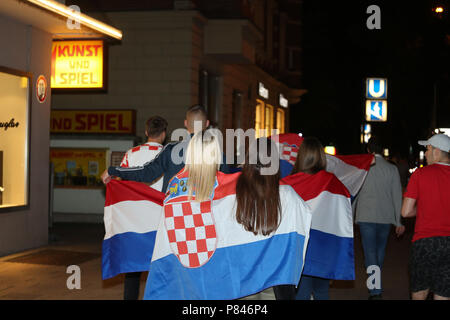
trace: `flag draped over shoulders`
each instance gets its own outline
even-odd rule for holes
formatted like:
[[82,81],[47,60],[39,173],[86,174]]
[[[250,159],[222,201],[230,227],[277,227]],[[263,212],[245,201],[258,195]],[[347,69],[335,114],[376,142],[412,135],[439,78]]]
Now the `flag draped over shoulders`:
[[121,181],[113,180],[107,184],[104,214],[105,235],[102,247],[102,278],[107,279],[122,273],[148,271],[150,261],[152,256],[156,233],[162,214],[162,206],[164,197],[164,193],[158,191],[142,183],[130,181]]
[[351,201],[359,191],[366,177],[373,159],[373,155],[366,154],[333,156],[326,153],[327,163],[326,170],[313,175],[302,173],[290,175],[296,160],[303,138],[294,133],[276,135],[271,138],[280,145],[280,167],[282,171],[283,183],[291,185],[294,189],[307,203],[310,207],[312,212],[312,222],[309,243],[306,256],[303,274],[329,279],[342,280],[355,280],[353,229],[353,219]]
[[[353,199],[359,191],[366,177],[374,157],[373,155],[369,154],[341,155],[334,155],[326,154],[327,164],[326,170],[334,174],[345,186],[349,191]],[[283,178],[290,175],[296,160],[300,146],[303,140],[303,138],[297,134],[291,133],[273,135],[271,138],[278,143],[280,150],[280,165],[281,177]]]
[[304,173],[298,173],[287,177],[282,180],[285,183],[291,185],[294,189],[305,201],[311,209],[312,213],[312,221],[309,242],[306,255],[303,274],[313,276],[330,279],[343,280],[355,280],[354,261],[353,232],[352,212],[349,192],[343,184],[333,174],[323,170],[313,175]]
[[172,300],[185,299],[235,299],[250,295],[276,285],[287,284],[297,285],[302,271],[311,222],[311,213],[307,205],[289,185],[280,185],[280,197],[282,208],[282,219],[277,231],[268,236],[256,235],[245,230],[243,226],[237,223],[235,216],[236,204],[235,185],[240,173],[226,175],[218,172],[212,200],[201,202],[187,201],[186,176],[179,173],[169,184],[169,193],[164,202],[164,216],[159,225],[145,292],[144,299],[168,299]]

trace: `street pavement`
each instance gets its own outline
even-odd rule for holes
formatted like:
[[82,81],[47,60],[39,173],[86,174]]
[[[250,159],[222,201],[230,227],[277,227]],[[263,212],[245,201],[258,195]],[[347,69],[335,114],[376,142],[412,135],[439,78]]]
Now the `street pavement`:
[[[33,249],[0,258],[0,300],[123,300],[123,275],[103,281],[101,277],[101,252],[104,229],[103,224],[56,223],[50,231],[48,246]],[[407,220],[405,234],[399,240],[395,235],[393,227],[388,242],[384,266],[382,272],[382,281],[384,289],[383,300],[409,300],[408,273],[408,260],[413,229],[414,220]],[[354,281],[332,281],[330,288],[330,300],[367,300],[368,294],[366,283],[367,276],[365,272],[359,229],[355,225],[355,265],[356,275]],[[68,271],[69,265],[78,265],[81,271],[80,288],[69,289],[67,283],[74,284],[71,278],[72,272]],[[270,288],[262,292],[243,299],[274,300],[273,290]],[[44,259],[47,254],[56,252],[60,253],[57,259]],[[141,277],[141,298],[144,293],[146,273]]]

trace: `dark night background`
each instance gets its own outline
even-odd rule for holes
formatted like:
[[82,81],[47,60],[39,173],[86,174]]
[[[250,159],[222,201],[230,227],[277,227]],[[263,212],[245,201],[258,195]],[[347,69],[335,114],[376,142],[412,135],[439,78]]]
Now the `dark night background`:
[[[303,32],[302,36],[303,57],[303,88],[308,90],[299,103],[291,107],[291,132],[302,132],[304,136],[317,136],[324,145],[331,143],[335,145],[339,154],[345,154],[366,152],[360,142],[360,128],[364,115],[365,77],[386,77],[388,81],[388,122],[372,124],[372,134],[379,136],[392,155],[396,150],[408,155],[411,144],[414,155],[419,151],[417,140],[428,138],[434,128],[432,121],[432,109],[434,98],[434,86],[436,82],[437,112],[435,127],[450,127],[449,64],[450,38],[448,12],[449,8],[446,1],[394,1],[303,1]],[[369,30],[366,25],[367,18],[371,15],[366,13],[367,7],[374,4],[381,8],[381,30]],[[432,10],[437,4],[441,4],[446,12],[439,18]]]

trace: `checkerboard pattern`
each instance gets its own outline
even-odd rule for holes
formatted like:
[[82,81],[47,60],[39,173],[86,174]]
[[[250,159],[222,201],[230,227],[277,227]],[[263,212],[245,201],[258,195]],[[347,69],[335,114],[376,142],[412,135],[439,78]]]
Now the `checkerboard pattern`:
[[191,268],[199,267],[206,263],[211,257],[215,251],[217,244],[217,236],[211,209],[212,201],[205,201],[203,202],[191,202],[169,203],[164,206],[166,228],[171,248],[183,266]]
[[286,160],[291,164],[293,165],[295,164],[298,152],[298,148],[295,146],[291,146],[286,143],[283,143],[282,148],[282,152],[281,159]]

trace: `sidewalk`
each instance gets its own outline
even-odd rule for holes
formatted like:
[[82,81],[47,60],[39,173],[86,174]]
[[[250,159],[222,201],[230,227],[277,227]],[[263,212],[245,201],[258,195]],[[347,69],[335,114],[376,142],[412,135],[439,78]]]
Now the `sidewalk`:
[[[51,231],[48,246],[0,258],[0,300],[121,300],[123,296],[123,275],[105,281],[101,280],[101,249],[104,232],[103,224],[98,224],[57,223]],[[404,300],[409,299],[407,265],[413,228],[413,224],[409,220],[406,233],[401,239],[397,239],[392,232],[388,244],[383,272],[384,300]],[[355,281],[334,281],[330,289],[330,299],[337,300],[367,300],[366,277],[362,257],[362,250],[357,226],[355,232],[355,257],[356,277]],[[71,274],[66,272],[68,265],[78,265],[81,270],[81,289],[68,289],[66,283]],[[274,299],[273,290],[269,289],[256,295],[244,299],[253,299],[270,300]],[[145,275],[141,281],[141,298],[145,287]]]

